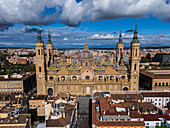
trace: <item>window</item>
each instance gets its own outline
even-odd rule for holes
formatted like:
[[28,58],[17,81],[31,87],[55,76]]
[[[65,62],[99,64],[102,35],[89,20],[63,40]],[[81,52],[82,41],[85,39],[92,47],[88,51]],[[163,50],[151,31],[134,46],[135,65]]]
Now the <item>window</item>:
[[86,66],[88,66],[88,63],[86,61]]
[[157,83],[155,83],[155,86],[157,86]]
[[75,76],[73,76],[72,79],[75,80],[78,78]]
[[164,86],[164,83],[162,83],[162,86]]
[[137,48],[136,50],[136,57],[137,55]]
[[86,76],[85,79],[88,80],[91,78],[88,76]]
[[114,76],[110,76],[110,80],[114,80]]
[[159,123],[156,123],[156,126],[159,126]]
[[166,86],[168,86],[168,82],[167,81]]
[[61,79],[63,82],[65,80],[65,76],[62,76]]
[[134,70],[136,70],[136,63],[134,66]]
[[159,83],[159,86],[161,86],[161,83]]
[[40,55],[40,50],[38,48],[38,55]]
[[42,48],[41,53],[43,56],[43,50]]
[[102,80],[104,78],[101,76],[99,76],[99,80]]
[[49,79],[52,80],[53,80],[53,76],[50,76]]
[[124,80],[125,78],[125,76],[120,77]]
[[41,72],[41,67],[39,67],[39,72]]

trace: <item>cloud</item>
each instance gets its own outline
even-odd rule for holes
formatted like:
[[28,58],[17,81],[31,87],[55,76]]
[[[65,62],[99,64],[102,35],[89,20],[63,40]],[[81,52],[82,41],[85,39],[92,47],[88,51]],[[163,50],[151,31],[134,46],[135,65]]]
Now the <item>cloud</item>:
[[81,23],[85,21],[89,21],[93,22],[105,19],[114,19],[131,18],[135,18],[148,17],[148,15],[151,15],[165,21],[170,22],[170,3],[165,0],[104,0],[106,1],[100,0],[45,0],[0,0],[0,30],[9,29],[7,28],[15,24],[34,25],[41,24],[46,25],[55,23],[59,20],[60,22],[69,26],[77,26]]
[[[37,32],[37,28],[32,28],[28,26],[24,26],[23,31],[24,32],[28,33]],[[43,31],[42,29],[41,31]]]
[[[6,26],[6,28],[13,25],[14,24],[34,25],[42,24],[46,25],[55,23],[59,16],[59,10],[57,6],[53,6],[53,1],[39,0],[0,0],[0,20],[1,28],[3,31],[3,27]],[[46,7],[49,8],[55,8],[55,13],[49,14],[48,15],[44,14],[43,13]]]
[[72,26],[76,26],[85,21],[92,21],[92,22],[101,20],[106,19],[112,19],[131,18],[135,18],[148,17],[148,15],[152,15],[157,17],[161,20],[164,20],[170,22],[170,3],[168,3],[164,0],[104,0],[106,1],[100,0],[82,0],[82,1],[78,3],[74,0],[63,0],[63,2],[60,6],[62,7],[62,10],[60,19],[61,23],[63,23]]
[[125,33],[130,33],[135,31],[133,30],[129,30],[125,31]]
[[63,40],[66,41],[70,40],[69,39],[65,37]]
[[[116,36],[109,34],[95,34],[90,37],[89,38],[89,39],[94,40],[110,40],[116,37]],[[117,37],[118,37],[118,36],[117,35]]]
[[[90,47],[111,47],[115,48],[118,41],[119,36],[118,34],[116,35],[112,33],[100,32],[94,32],[76,31],[68,30],[57,28],[51,28],[51,38],[53,45],[54,43],[54,48],[83,48],[84,43],[85,45],[86,39],[89,46]],[[27,32],[29,33],[23,32],[23,28],[17,27],[13,27],[6,31],[0,32],[0,47],[25,47],[34,48],[37,37],[37,34],[33,32]],[[139,39],[141,46],[166,46],[170,46],[170,35],[162,33],[155,33],[157,34],[149,35],[141,34],[139,35]],[[133,38],[133,32],[132,34],[126,33],[122,33],[122,39],[125,46],[126,47],[130,47],[130,44]],[[44,42],[45,46],[48,41],[48,28],[42,31],[42,38]],[[87,35],[87,39],[85,37],[84,35]]]

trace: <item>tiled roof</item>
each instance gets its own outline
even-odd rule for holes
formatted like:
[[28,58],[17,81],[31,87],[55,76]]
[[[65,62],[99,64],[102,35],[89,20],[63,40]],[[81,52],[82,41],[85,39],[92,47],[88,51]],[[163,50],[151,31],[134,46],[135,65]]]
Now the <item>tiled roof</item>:
[[141,92],[141,93],[143,96],[144,97],[170,97],[170,92]]
[[70,124],[72,113],[73,110],[75,106],[73,105],[66,104],[65,110],[65,114],[66,114],[65,118],[61,117],[63,118],[55,119],[50,119],[46,121],[46,127],[64,127],[69,124]]

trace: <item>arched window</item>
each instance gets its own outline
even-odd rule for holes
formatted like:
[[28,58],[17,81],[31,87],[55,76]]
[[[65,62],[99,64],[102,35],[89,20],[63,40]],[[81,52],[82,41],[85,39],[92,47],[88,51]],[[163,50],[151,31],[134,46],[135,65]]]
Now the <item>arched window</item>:
[[78,78],[75,76],[73,76],[72,79],[75,80]]
[[101,76],[99,76],[99,80],[102,80],[104,78]]
[[164,83],[162,83],[162,86],[164,86]]
[[86,66],[88,66],[88,63],[86,61]]
[[43,48],[41,51],[41,55],[43,55]]
[[155,83],[155,86],[157,86],[157,83]]
[[85,79],[88,80],[91,78],[88,76],[86,76]]
[[114,76],[110,76],[110,80],[114,80]]
[[166,86],[168,86],[168,82],[167,81]]
[[125,87],[124,86],[123,91],[128,91],[128,89],[129,88]]
[[49,79],[52,80],[53,80],[53,76],[50,76]]
[[159,86],[161,86],[161,83],[159,83]]
[[136,57],[137,55],[137,48],[136,50]]
[[136,70],[136,63],[134,66],[134,70]]
[[39,67],[39,72],[41,72],[41,67]]
[[61,79],[63,81],[65,81],[65,76],[62,76]]
[[48,95],[51,96],[53,95],[53,90],[54,89],[50,88],[48,90]]
[[40,55],[40,50],[38,48],[38,55]]

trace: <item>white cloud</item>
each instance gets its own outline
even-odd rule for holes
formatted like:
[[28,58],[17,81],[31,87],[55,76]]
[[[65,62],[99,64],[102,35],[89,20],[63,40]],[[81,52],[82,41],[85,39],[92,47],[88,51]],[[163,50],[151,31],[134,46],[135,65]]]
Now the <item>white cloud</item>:
[[160,19],[170,22],[170,4],[166,4],[166,0],[103,0],[83,0],[83,1],[78,3],[77,4],[75,0],[63,0],[63,3],[61,4],[62,8],[62,11],[60,19],[62,23],[69,24],[67,25],[75,26],[79,24],[84,21],[96,21],[104,19],[116,19],[132,17],[137,18],[143,17],[147,17],[150,14],[155,16],[159,18]]
[[[97,40],[104,40],[117,39],[119,38],[119,35],[105,34],[97,34],[99,33],[95,34],[89,37],[88,39]],[[132,39],[134,35],[132,34],[130,34],[122,33],[122,38],[125,39]],[[138,35],[139,38],[142,38],[144,36]]]
[[69,39],[65,37],[63,40],[66,41],[70,40]]
[[[78,3],[74,0],[0,0],[0,25],[1,29],[5,29],[14,24],[16,24],[37,25],[38,23],[43,24],[52,24],[56,22],[56,20],[60,19],[60,23],[61,22],[70,26],[76,26],[85,21],[96,21],[104,19],[116,19],[133,17],[136,18],[147,17],[148,15],[152,15],[157,17],[162,20],[164,20],[170,22],[170,3],[166,4],[166,0],[84,0]],[[55,10],[57,11],[52,14],[48,15],[43,14],[45,8],[52,8],[57,9]]]

